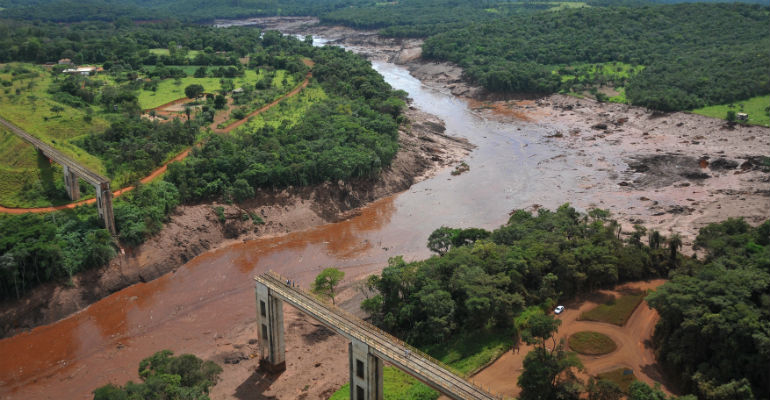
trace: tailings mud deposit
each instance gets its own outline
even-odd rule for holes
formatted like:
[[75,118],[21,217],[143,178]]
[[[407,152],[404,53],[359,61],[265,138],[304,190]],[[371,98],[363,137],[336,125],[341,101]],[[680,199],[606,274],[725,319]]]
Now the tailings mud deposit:
[[[138,361],[161,349],[194,354],[224,365],[222,380],[214,389],[211,398],[325,398],[347,380],[347,345],[339,338],[287,308],[287,372],[272,377],[256,371],[255,312],[252,276],[273,269],[307,287],[321,269],[332,265],[346,272],[346,289],[341,295],[342,305],[352,311],[358,310],[357,278],[380,271],[391,256],[404,255],[407,261],[427,257],[426,240],[431,231],[441,226],[494,228],[505,222],[510,211],[519,208],[555,207],[568,202],[581,209],[597,206],[609,209],[627,226],[638,220],[691,237],[701,225],[728,215],[745,215],[757,219],[770,214],[770,184],[766,173],[757,168],[704,170],[710,177],[696,181],[685,177],[663,187],[633,183],[644,177],[630,165],[655,154],[670,153],[699,160],[723,158],[741,163],[770,149],[768,129],[755,127],[723,132],[720,121],[683,114],[655,117],[642,109],[553,96],[543,99],[487,99],[458,78],[455,70],[446,70],[439,64],[421,70],[429,72],[419,80],[409,73],[423,66],[412,43],[388,42],[385,51],[377,47],[378,38],[370,35],[362,46],[374,58],[373,65],[392,86],[408,92],[414,108],[444,120],[444,135],[463,138],[477,147],[464,159],[470,170],[454,177],[447,168],[397,194],[364,206],[348,219],[286,234],[282,225],[269,232],[274,237],[261,237],[206,252],[171,272],[149,282],[133,285],[108,296],[69,318],[0,340],[0,397],[12,399],[85,398],[99,385],[137,380]],[[670,206],[687,204],[690,215],[669,213]],[[178,235],[184,237],[193,226],[182,224]],[[305,27],[291,33],[314,33]],[[348,31],[339,28],[334,28],[342,38]],[[451,93],[475,97],[473,102]],[[157,244],[156,253],[163,253],[164,247]]]

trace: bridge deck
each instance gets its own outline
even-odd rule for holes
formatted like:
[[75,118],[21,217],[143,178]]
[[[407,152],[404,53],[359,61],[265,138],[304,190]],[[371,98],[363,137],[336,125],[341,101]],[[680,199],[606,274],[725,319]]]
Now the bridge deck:
[[454,399],[494,399],[498,398],[451,372],[450,368],[378,328],[339,308],[322,302],[314,296],[294,287],[288,286],[285,279],[273,273],[268,272],[254,278],[271,289],[273,295],[314,318],[329,328],[350,339],[355,339],[368,345],[373,354],[401,369],[440,392]]
[[23,140],[29,143],[39,150],[48,157],[60,165],[66,165],[71,171],[91,184],[99,186],[104,183],[109,183],[109,180],[92,171],[58,151],[51,146],[6,120],[0,117],[0,123]]

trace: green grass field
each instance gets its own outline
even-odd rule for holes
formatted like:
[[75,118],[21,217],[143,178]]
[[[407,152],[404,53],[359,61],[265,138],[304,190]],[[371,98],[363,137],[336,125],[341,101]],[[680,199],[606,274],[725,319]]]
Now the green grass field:
[[[206,93],[212,93],[221,89],[220,78],[197,78],[190,76],[178,80],[172,79],[167,79],[160,82],[156,91],[142,90],[138,91],[138,99],[141,108],[145,110],[157,107],[175,100],[187,97],[186,96],[183,89],[192,84],[199,84],[203,86]],[[234,86],[237,88],[247,83],[252,85],[259,80],[263,73],[261,70],[259,74],[253,70],[246,70],[244,76],[233,79]],[[191,67],[195,69],[198,67]]]
[[586,64],[581,64],[559,67],[554,69],[552,73],[560,75],[561,81],[565,82],[582,78],[592,82],[598,78],[604,78],[611,81],[626,79],[637,74],[643,70],[644,66],[639,65],[635,66],[621,62],[606,62],[608,63]]
[[[424,400],[433,399],[437,399],[439,394],[433,390],[397,368],[392,366],[386,366],[383,371],[383,389],[384,399],[391,400],[419,399]],[[350,384],[347,383],[330,397],[329,400],[350,400]]]
[[313,104],[328,97],[320,86],[310,85],[295,96],[286,99],[277,106],[261,114],[254,116],[243,126],[238,129],[252,132],[258,130],[267,125],[277,128],[286,121],[288,126],[293,126],[305,113],[308,108]]
[[[163,48],[156,48],[152,49],[149,49],[150,53],[155,54],[160,56],[162,55],[166,55],[166,56],[170,55],[170,53],[169,49]],[[186,58],[191,59],[197,56],[202,51],[198,50],[189,50],[186,56]]]
[[[1,88],[0,93],[0,116],[8,120],[52,146],[66,155],[76,160],[100,174],[104,174],[105,170],[101,160],[71,143],[79,137],[85,135],[103,132],[109,125],[108,121],[97,112],[93,113],[91,122],[87,123],[84,119],[86,115],[85,110],[72,107],[53,101],[47,90],[52,82],[52,78],[49,72],[40,67],[29,64],[11,64],[26,68],[33,72],[24,75],[22,79],[7,72],[0,72],[0,79],[12,82],[12,86]],[[50,109],[54,106],[62,107],[62,111],[57,113]]]
[[[770,106],[770,95],[765,95],[751,98],[746,100],[733,103],[734,107],[731,108],[729,104],[710,106],[693,110],[693,113],[716,118],[725,119],[728,111],[732,110],[737,113],[744,112],[749,115],[748,124],[770,127],[770,118],[765,109]],[[744,107],[741,109],[741,103]]]
[[[559,76],[562,83],[572,83],[572,90],[587,91],[592,88],[610,88],[617,92],[617,95],[609,94],[607,100],[612,102],[623,103],[627,103],[624,84],[627,79],[637,74],[643,70],[645,66],[635,65],[619,62],[606,62],[608,63],[586,64],[582,64],[554,67],[552,73]],[[586,93],[565,92],[565,94],[582,97]]]
[[633,373],[624,374],[624,372],[628,370],[624,368],[621,368],[614,370],[603,373],[597,375],[597,378],[614,382],[619,386],[624,393],[627,393],[630,385],[636,379]]
[[[565,9],[591,7],[584,2],[543,2],[542,4],[549,4],[553,6],[548,11],[557,11]],[[531,4],[541,4],[539,2],[528,3]]]
[[590,355],[600,355],[609,353],[617,349],[617,346],[614,341],[605,335],[597,332],[587,331],[578,332],[570,336],[568,341],[570,349],[581,354]]
[[587,320],[591,321],[611,323],[622,327],[639,304],[644,300],[646,293],[641,292],[639,293],[627,293],[622,295],[618,298],[609,301],[581,314],[578,320]]
[[[476,332],[471,335],[457,337],[444,344],[429,347],[424,349],[428,354],[451,367],[456,373],[467,376],[472,374],[496,359],[512,347],[512,338],[510,333],[498,332]],[[384,399],[438,399],[438,393],[410,376],[394,367],[385,367],[383,375]],[[349,384],[346,384],[332,396],[329,400],[349,400]]]

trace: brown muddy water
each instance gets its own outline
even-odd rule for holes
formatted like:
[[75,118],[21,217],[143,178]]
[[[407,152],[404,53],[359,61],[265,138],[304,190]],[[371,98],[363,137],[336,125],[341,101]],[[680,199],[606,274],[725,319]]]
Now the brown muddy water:
[[[94,389],[109,382],[122,384],[130,379],[137,380],[136,369],[140,360],[158,350],[169,349],[177,353],[200,354],[216,345],[226,327],[255,319],[252,276],[273,269],[307,287],[321,268],[334,266],[344,270],[348,279],[379,271],[386,265],[389,257],[403,254],[407,261],[427,257],[426,240],[431,231],[441,226],[494,228],[504,223],[510,210],[538,204],[552,208],[569,201],[583,208],[589,200],[581,198],[580,178],[581,174],[598,174],[582,167],[542,139],[555,128],[526,122],[499,123],[472,112],[465,101],[424,86],[403,68],[389,63],[375,62],[374,67],[396,88],[406,90],[414,101],[412,105],[446,120],[447,134],[468,138],[477,147],[467,159],[471,171],[453,177],[448,169],[398,195],[383,199],[364,207],[359,215],[345,221],[283,236],[240,243],[201,255],[175,271],[151,282],[134,285],[103,299],[71,317],[0,341],[0,397],[6,399],[89,398]],[[538,168],[538,163],[556,157],[563,159],[556,167]]]

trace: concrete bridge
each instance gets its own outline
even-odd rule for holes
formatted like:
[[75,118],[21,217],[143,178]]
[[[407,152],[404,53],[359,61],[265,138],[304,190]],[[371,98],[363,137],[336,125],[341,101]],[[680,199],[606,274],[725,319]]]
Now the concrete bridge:
[[270,272],[255,277],[256,285],[257,315],[260,355],[260,365],[274,371],[285,370],[285,351],[283,317],[283,303],[284,301],[350,340],[349,349],[350,400],[383,400],[383,362],[388,362],[450,398],[461,400],[479,400],[500,399],[455,374],[446,366],[380,329],[341,309],[320,301],[315,296],[288,284],[286,279]]
[[33,146],[42,154],[62,166],[64,175],[65,188],[69,197],[74,201],[80,198],[79,178],[81,178],[93,186],[94,186],[96,194],[96,204],[99,215],[103,220],[107,229],[114,235],[116,234],[112,202],[112,193],[109,180],[97,174],[68,157],[44,142],[4,119],[0,117],[0,123],[20,138]]

